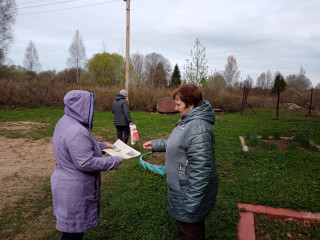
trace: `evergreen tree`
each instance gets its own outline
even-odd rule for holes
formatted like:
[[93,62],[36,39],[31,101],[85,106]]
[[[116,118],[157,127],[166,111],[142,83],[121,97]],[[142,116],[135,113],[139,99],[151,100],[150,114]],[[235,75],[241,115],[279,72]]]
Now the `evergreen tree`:
[[178,65],[176,64],[174,68],[174,70],[172,74],[170,83],[170,87],[177,87],[181,85],[181,75]]
[[271,91],[273,92],[271,93],[277,94],[278,99],[277,100],[277,106],[276,119],[278,119],[279,108],[280,100],[280,93],[284,91],[286,86],[286,83],[283,76],[279,73],[276,76],[274,81],[274,85]]

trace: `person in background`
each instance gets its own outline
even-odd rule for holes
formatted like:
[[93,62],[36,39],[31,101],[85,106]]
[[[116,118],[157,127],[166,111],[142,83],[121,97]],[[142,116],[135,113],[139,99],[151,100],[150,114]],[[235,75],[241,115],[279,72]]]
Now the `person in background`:
[[64,111],[65,113],[60,119],[56,125],[53,136],[53,149],[56,161],[56,166],[51,178],[51,184],[54,212],[56,219],[56,229],[62,232],[62,240],[71,239],[78,240],[82,239],[85,231],[97,226],[100,207],[100,190],[101,178],[100,171],[105,171],[114,169],[118,169],[123,160],[119,157],[114,156],[106,157],[102,156],[102,149],[109,148],[113,148],[112,144],[101,142],[97,142],[91,133],[94,113],[94,94],[86,91],[72,90],[65,95],[64,100],[65,107]]
[[122,89],[116,96],[112,106],[112,112],[114,115],[113,121],[117,131],[117,139],[119,139],[125,143],[127,144],[130,134],[130,126],[132,123],[131,117],[130,115],[129,104],[126,98],[128,96],[128,92],[123,89]]
[[215,114],[209,102],[204,100],[200,88],[192,84],[183,84],[172,94],[175,101],[175,109],[180,113],[180,119],[179,121],[167,140],[163,139],[158,139],[147,142],[143,144],[143,148],[157,152],[166,152],[166,161],[165,165],[168,190],[168,210],[172,217],[176,219],[179,240],[205,240],[205,218],[210,212],[215,205],[218,187],[218,176],[216,168],[214,151],[215,141],[214,133],[212,127],[215,121]]

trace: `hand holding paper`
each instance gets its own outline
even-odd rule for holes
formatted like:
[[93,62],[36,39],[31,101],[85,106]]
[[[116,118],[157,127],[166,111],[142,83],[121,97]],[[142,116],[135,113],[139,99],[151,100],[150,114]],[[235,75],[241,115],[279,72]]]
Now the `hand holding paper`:
[[120,158],[127,159],[139,156],[141,153],[139,152],[127,145],[119,139],[113,144],[113,148],[109,148],[101,150],[104,152],[112,156],[120,156]]

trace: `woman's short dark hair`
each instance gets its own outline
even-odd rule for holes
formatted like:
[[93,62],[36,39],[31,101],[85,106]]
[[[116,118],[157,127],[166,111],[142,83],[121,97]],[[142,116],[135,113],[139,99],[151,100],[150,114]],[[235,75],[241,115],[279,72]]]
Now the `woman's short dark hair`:
[[203,95],[201,89],[197,86],[193,84],[182,84],[179,88],[174,91],[173,95],[173,99],[176,99],[177,95],[186,105],[186,107],[189,107],[190,105],[194,105],[194,107],[196,107],[201,105],[204,103],[203,99]]

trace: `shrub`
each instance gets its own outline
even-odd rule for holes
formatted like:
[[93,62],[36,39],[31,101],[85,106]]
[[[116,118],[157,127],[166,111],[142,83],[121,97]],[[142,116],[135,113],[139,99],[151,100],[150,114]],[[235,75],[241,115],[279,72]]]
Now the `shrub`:
[[297,133],[293,138],[293,140],[298,142],[299,143],[300,143],[303,148],[310,149],[311,147],[308,136],[306,134],[302,133]]
[[241,105],[241,96],[237,94],[233,94],[229,92],[223,90],[219,91],[217,91],[213,88],[203,88],[204,98],[210,102],[213,108],[219,108],[226,112],[236,112],[240,111]]
[[248,144],[248,146],[254,147],[259,146],[259,140],[257,136],[253,133],[249,132],[246,132],[246,137]]
[[287,145],[287,150],[296,150],[297,148],[297,144],[293,142],[288,142]]
[[275,140],[279,140],[281,136],[281,133],[276,131],[275,132],[274,131],[272,135]]
[[156,108],[157,100],[161,98],[168,97],[172,97],[173,89],[167,88],[156,88],[158,89],[151,87],[141,87],[137,88],[131,88],[130,93],[129,91],[130,101],[130,105],[132,109],[137,110],[146,111],[153,112],[151,111],[156,111]]
[[251,137],[252,135],[256,135],[253,133],[248,131],[248,132],[245,133],[246,139],[252,138]]
[[269,138],[269,133],[267,132],[262,132],[261,135],[262,140],[268,140]]
[[278,149],[277,145],[273,143],[269,143],[262,141],[260,141],[259,145],[261,149],[268,150],[276,150]]
[[[58,106],[63,107],[63,97],[69,90],[76,89],[90,91],[96,93],[96,106],[97,110],[110,110],[116,93],[124,87],[123,84],[95,84],[92,82],[81,82],[81,84],[76,83],[73,69],[67,69],[58,73],[54,71],[48,71],[32,76],[26,72],[26,70],[18,66],[0,66],[0,107],[8,108],[23,107],[36,108],[46,106]],[[173,88],[157,88],[149,86],[139,87],[132,84],[129,91],[129,101],[131,110],[148,111],[156,111],[156,103],[159,98],[168,97],[172,97]],[[204,94],[204,98],[210,102],[213,108],[219,108],[226,112],[239,112],[241,107],[242,95],[242,90],[239,88],[233,88],[229,91],[212,87],[207,87],[202,89]],[[255,89],[251,89],[248,98],[248,102],[253,108],[258,107],[266,107],[275,106],[276,98],[268,93],[268,90]],[[309,106],[310,95],[310,91],[302,91],[293,94],[291,89],[290,91],[284,92],[281,98],[282,103],[292,102],[305,107]],[[315,89],[313,95],[312,109],[316,110],[320,108],[320,90]],[[289,114],[293,114],[293,110],[287,110],[286,118],[294,118]],[[304,108],[303,112],[306,112]]]

